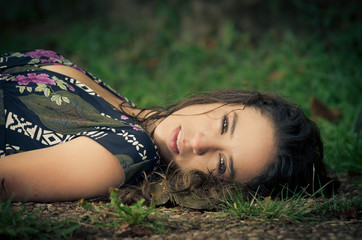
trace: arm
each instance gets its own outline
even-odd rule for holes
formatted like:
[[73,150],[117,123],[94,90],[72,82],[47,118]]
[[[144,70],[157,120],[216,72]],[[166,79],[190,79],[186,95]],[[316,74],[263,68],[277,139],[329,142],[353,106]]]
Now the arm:
[[[3,178],[8,196],[14,195],[14,200],[43,201],[59,201],[76,200],[82,198],[88,198],[98,196],[108,192],[109,187],[116,187],[124,182],[124,175],[123,170],[117,159],[107,150],[102,146],[90,138],[84,137],[79,137],[68,142],[47,148],[20,153],[0,158],[0,182]],[[6,197],[3,191],[2,198]]]

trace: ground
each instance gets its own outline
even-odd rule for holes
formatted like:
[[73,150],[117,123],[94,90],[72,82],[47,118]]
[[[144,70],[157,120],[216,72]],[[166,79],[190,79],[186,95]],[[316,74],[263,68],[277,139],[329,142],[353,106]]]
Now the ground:
[[[342,213],[317,220],[289,221],[254,219],[238,219],[223,211],[206,211],[194,210],[182,207],[161,207],[158,216],[163,216],[162,219],[165,229],[165,233],[159,233],[143,227],[135,227],[131,228],[128,224],[122,224],[116,227],[100,227],[92,224],[88,221],[90,212],[88,212],[76,202],[50,203],[25,203],[27,213],[38,211],[37,218],[42,219],[48,219],[51,221],[59,222],[63,219],[72,218],[84,223],[70,235],[72,239],[173,239],[341,239],[345,240],[354,239],[361,239],[362,233],[362,224],[361,207],[354,208],[352,211]],[[340,192],[348,198],[352,196],[361,198],[362,193],[361,175],[351,177],[346,174],[338,176],[342,181],[342,188]],[[98,201],[91,203],[97,206],[107,203]],[[14,210],[22,206],[18,203],[14,203]],[[50,238],[56,238],[54,233]]]

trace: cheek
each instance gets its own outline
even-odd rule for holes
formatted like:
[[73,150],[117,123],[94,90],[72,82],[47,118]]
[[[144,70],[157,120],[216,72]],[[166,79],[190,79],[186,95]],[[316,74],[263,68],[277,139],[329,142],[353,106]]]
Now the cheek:
[[198,170],[207,173],[211,172],[216,169],[215,168],[216,164],[216,160],[214,162],[212,156],[208,155],[202,155],[204,156],[200,156],[186,157],[182,159],[176,159],[175,162],[177,166],[181,169],[186,171],[189,170]]
[[199,170],[205,173],[208,173],[216,171],[216,165],[217,167],[216,160],[218,158],[215,158],[214,154],[208,154],[200,156],[197,160],[196,160],[193,162],[194,168]]
[[249,181],[256,177],[260,176],[262,174],[267,170],[270,165],[270,163],[269,156],[264,156],[260,158],[245,158],[236,162],[235,160],[234,164],[236,177],[236,181],[240,183],[244,183]]

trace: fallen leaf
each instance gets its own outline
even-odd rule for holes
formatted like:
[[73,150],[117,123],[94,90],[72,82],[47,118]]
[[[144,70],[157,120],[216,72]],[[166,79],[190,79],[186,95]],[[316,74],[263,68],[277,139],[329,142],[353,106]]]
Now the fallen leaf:
[[127,223],[117,226],[121,229],[126,229],[130,226],[129,223]]
[[282,72],[278,70],[272,72],[268,75],[267,80],[267,81],[272,82],[277,81],[282,79],[284,75],[283,72]]
[[146,235],[147,235],[151,234],[151,230],[148,228],[145,227],[141,228],[135,228],[131,230],[132,234],[137,236]]
[[217,44],[216,41],[210,38],[207,38],[205,41],[206,46],[210,49],[215,49]]
[[163,180],[158,182],[150,185],[150,190],[152,198],[152,204],[156,205],[157,206],[165,204],[170,200],[169,191],[169,190],[165,181]]
[[351,208],[343,212],[339,213],[339,216],[343,219],[355,219],[356,217],[356,210],[355,208]]
[[152,59],[148,59],[146,62],[147,67],[150,68],[154,68],[158,67],[160,60],[159,58],[150,58]]
[[333,123],[334,122],[338,119],[342,117],[342,115],[343,115],[341,111],[327,107],[323,102],[315,97],[312,97],[310,103],[310,109],[312,113],[312,118],[318,117],[323,118]]
[[181,206],[193,209],[201,209],[210,210],[215,209],[215,205],[208,201],[205,201],[205,199],[201,199],[194,194],[190,193],[175,193],[171,194],[173,201],[177,204]]

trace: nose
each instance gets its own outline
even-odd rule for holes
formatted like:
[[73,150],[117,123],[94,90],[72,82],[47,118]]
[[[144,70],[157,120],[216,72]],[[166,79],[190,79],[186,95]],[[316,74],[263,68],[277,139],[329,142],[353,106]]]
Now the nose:
[[192,139],[190,143],[193,153],[197,155],[203,155],[210,151],[213,151],[217,149],[219,144],[213,137],[208,136],[201,132],[197,132]]

